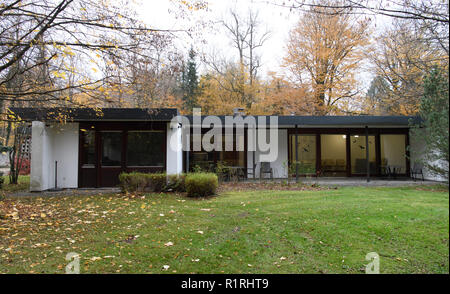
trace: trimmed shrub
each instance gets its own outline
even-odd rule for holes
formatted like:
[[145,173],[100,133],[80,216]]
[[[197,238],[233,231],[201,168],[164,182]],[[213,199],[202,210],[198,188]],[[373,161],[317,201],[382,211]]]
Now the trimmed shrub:
[[218,184],[218,179],[216,174],[212,173],[194,173],[186,175],[185,179],[185,183],[187,194],[187,196],[192,197],[204,197],[214,195],[216,191]]
[[164,190],[166,186],[166,173],[146,173],[132,172],[130,173],[120,173],[119,178],[120,186],[123,192],[141,192],[145,191],[152,192],[160,192]]
[[141,173],[137,173],[133,172],[131,173],[123,173],[119,174],[119,185],[121,188],[123,192],[131,192],[136,191],[140,188],[143,188],[145,185],[145,181],[144,177]]
[[165,191],[172,192],[186,192],[185,180],[186,176],[185,174],[180,174],[182,175],[168,175],[167,180],[167,184],[165,190]]
[[165,189],[167,181],[167,177],[165,173],[149,173],[151,174],[146,174],[147,178],[147,184],[145,188],[144,187],[144,191],[155,192],[161,192]]

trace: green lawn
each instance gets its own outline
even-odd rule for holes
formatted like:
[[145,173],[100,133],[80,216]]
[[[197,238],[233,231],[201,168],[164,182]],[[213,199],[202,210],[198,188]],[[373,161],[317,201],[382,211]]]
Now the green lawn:
[[115,195],[41,198],[8,198],[2,205],[7,214],[0,222],[0,273],[64,273],[66,254],[73,251],[81,255],[81,273],[326,273],[363,273],[366,264],[365,255],[371,251],[380,254],[380,273],[449,273],[449,192],[443,188],[347,188],[315,191],[260,191],[226,192],[217,197],[204,200],[190,199],[181,195],[167,194],[128,197],[119,194]]

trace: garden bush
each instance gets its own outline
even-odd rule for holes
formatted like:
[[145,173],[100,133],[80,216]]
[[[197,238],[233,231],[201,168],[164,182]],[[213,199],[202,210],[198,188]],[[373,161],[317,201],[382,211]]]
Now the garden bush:
[[216,191],[218,184],[218,178],[216,174],[212,173],[194,173],[186,175],[185,179],[185,183],[187,194],[187,196],[192,197],[204,197],[214,195]]
[[185,181],[186,175],[184,174],[180,174],[182,175],[169,175],[167,178],[167,184],[165,190],[165,191],[172,192],[186,192]]
[[[150,173],[133,172],[129,173],[120,173],[119,178],[120,186],[123,192],[188,192],[188,196],[193,197],[202,197],[214,195],[218,184],[217,176],[213,173],[198,173],[175,175],[167,175],[164,173]],[[187,179],[190,179],[189,189],[188,191]]]
[[166,189],[166,185],[167,177],[165,173],[148,173],[133,172],[129,173],[120,173],[119,178],[120,186],[123,192],[144,192],[142,191],[151,192],[160,192]]

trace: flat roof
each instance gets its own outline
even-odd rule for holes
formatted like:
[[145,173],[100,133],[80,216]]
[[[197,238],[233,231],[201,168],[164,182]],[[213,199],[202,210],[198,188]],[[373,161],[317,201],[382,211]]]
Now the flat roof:
[[[350,127],[379,126],[409,127],[412,121],[415,123],[420,122],[420,118],[416,116],[368,116],[364,115],[356,116],[294,116],[277,116],[279,126],[289,126],[294,127],[296,124],[298,127],[317,126],[323,126]],[[266,124],[268,125],[270,120],[270,116],[254,116],[258,125],[259,117],[266,118]],[[223,124],[225,124],[225,116],[218,116]],[[192,125],[193,122],[193,116],[187,116]],[[208,116],[202,116],[203,119]],[[246,115],[241,118],[245,119]]]
[[[28,107],[26,108],[12,108],[10,109],[18,119],[26,121],[72,121],[76,122],[87,121],[168,121],[180,114],[176,108],[97,108],[36,108]],[[292,115],[290,116],[277,116],[279,126],[286,126],[293,127],[297,125],[300,127],[353,127],[376,126],[409,127],[412,122],[416,123],[420,122],[420,118],[416,116],[371,116],[367,115],[349,116],[302,116]],[[254,116],[258,125],[260,118],[265,118],[267,126],[270,120],[270,116]],[[225,126],[225,115],[217,116]],[[188,120],[193,124],[193,115],[187,115]],[[241,116],[245,119],[249,116]],[[202,120],[207,116],[203,115]]]
[[26,121],[72,121],[76,122],[83,121],[170,121],[171,119],[179,114],[177,109],[173,108],[96,108],[35,108],[30,107],[26,108],[9,108],[18,119]]

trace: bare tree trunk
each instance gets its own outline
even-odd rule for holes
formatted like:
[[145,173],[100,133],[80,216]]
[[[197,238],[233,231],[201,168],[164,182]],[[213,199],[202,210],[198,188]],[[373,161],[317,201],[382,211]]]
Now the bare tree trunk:
[[26,141],[28,135],[28,131],[29,127],[24,124],[18,124],[14,131],[14,145],[9,153],[10,165],[10,171],[9,178],[11,184],[17,184],[19,176],[22,166],[25,154],[23,148]]

